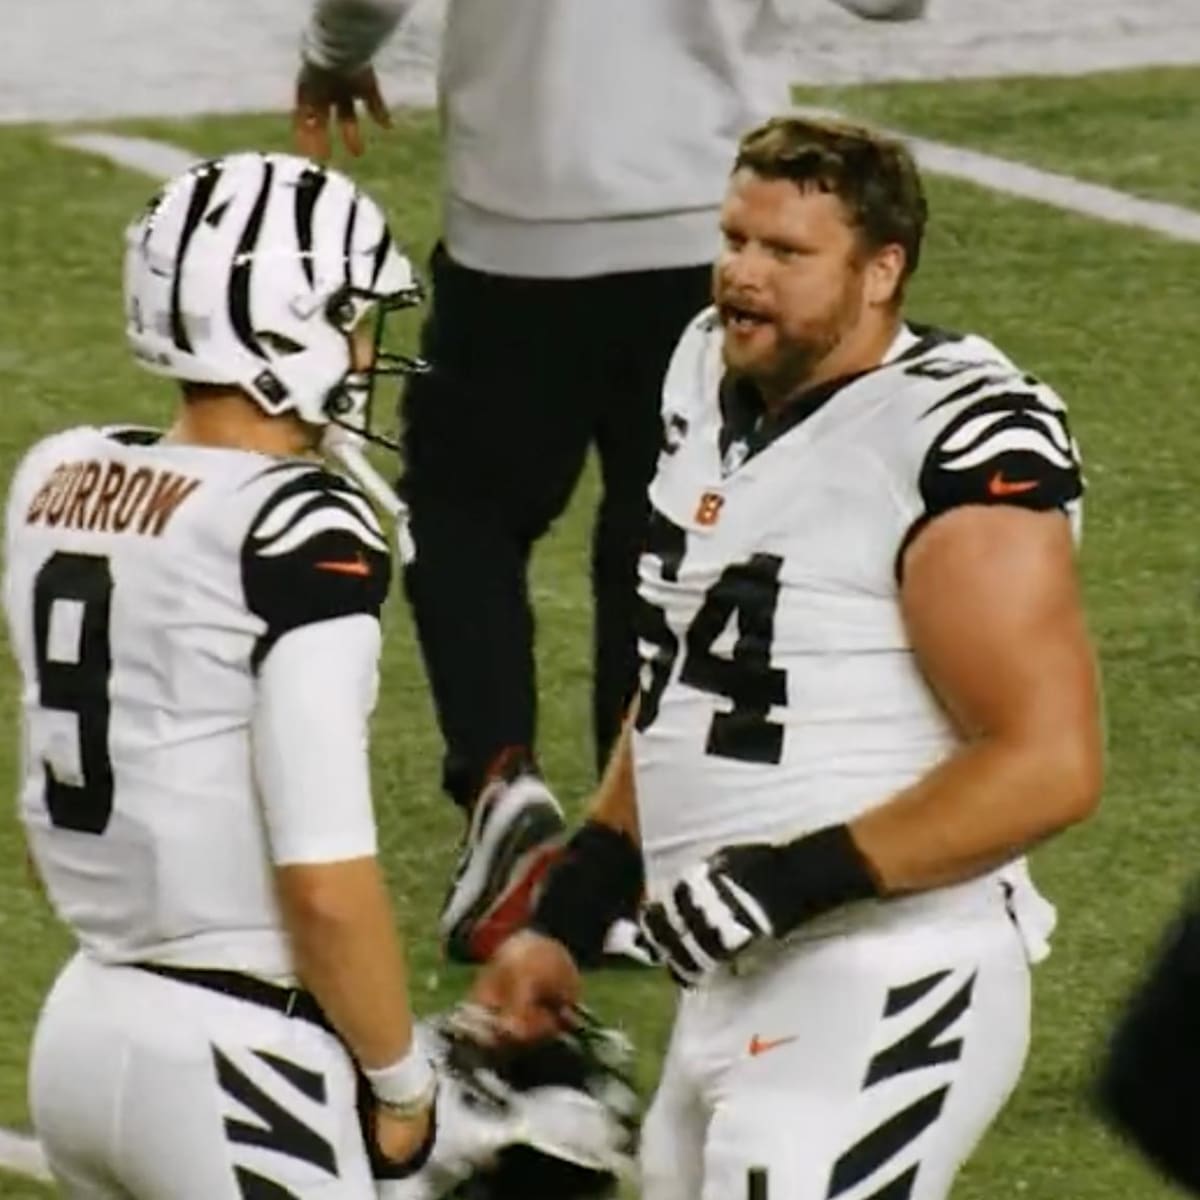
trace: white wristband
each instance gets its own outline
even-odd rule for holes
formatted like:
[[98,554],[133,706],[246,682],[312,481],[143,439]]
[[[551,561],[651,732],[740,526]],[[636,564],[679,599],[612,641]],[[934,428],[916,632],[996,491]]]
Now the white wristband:
[[362,1068],[375,1096],[381,1105],[401,1116],[415,1116],[430,1106],[437,1091],[437,1076],[431,1063],[418,1048],[414,1045],[405,1056],[386,1067],[376,1069]]

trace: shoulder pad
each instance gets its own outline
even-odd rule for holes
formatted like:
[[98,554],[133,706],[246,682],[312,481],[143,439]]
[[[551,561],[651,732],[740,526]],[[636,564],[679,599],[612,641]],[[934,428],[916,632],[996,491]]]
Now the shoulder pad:
[[901,366],[915,384],[906,400],[916,408],[914,437],[919,465],[917,485],[927,517],[962,504],[1006,504],[1038,509],[1063,507],[1080,496],[1083,487],[1078,448],[1071,433],[1065,404],[1053,390],[1019,369],[982,338],[966,338],[951,345],[936,346]]
[[378,517],[363,493],[354,484],[316,465],[288,463],[273,467],[258,477],[278,476],[280,480],[252,519],[241,550],[242,579],[248,607],[265,621],[268,628],[254,654],[256,667],[276,640],[291,629],[318,621],[362,613],[377,616],[386,596],[390,575],[390,553]]

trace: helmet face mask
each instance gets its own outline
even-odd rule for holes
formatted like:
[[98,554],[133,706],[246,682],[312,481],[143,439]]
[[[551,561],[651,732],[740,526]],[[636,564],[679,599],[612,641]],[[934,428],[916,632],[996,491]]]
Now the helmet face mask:
[[[396,442],[373,430],[371,418],[377,378],[425,369],[417,360],[385,351],[382,340],[388,315],[420,303],[423,295],[409,260],[395,245],[381,209],[343,175],[292,155],[241,153],[198,164],[169,182],[127,230],[125,264],[126,334],[136,359],[148,370],[180,381],[238,387],[269,416],[291,414],[314,428],[335,424],[357,436],[392,446]],[[358,344],[365,321],[370,323],[365,355]]]
[[403,378],[428,371],[428,364],[422,359],[385,348],[389,317],[396,312],[418,306],[424,298],[423,289],[415,282],[406,292],[382,299],[361,289],[343,287],[331,296],[326,306],[328,322],[343,332],[348,341],[350,362],[344,378],[330,390],[325,403],[327,421],[359,437],[394,450],[400,450],[398,438],[384,433],[375,425],[374,417],[378,386],[384,378]]

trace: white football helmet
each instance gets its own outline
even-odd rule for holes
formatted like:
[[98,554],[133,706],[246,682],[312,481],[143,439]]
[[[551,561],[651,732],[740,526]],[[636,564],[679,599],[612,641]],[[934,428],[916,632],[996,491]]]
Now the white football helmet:
[[377,1164],[376,1188],[379,1200],[598,1200],[615,1196],[622,1182],[632,1179],[641,1103],[627,1076],[633,1049],[623,1035],[599,1025],[582,1011],[580,1028],[543,1043],[505,1050],[480,1043],[490,1017],[465,1005],[447,1015],[420,1023],[415,1032],[418,1044],[438,1068],[437,1130],[430,1157],[417,1172],[395,1178]]
[[[179,381],[236,385],[272,416],[291,412],[314,426],[338,426],[352,435],[392,444],[371,429],[371,403],[375,377],[423,369],[418,361],[380,351],[385,313],[420,302],[422,294],[409,261],[394,242],[380,207],[343,174],[294,155],[245,152],[199,163],[167,183],[127,230],[124,275],[126,330],[129,343],[141,366]],[[369,370],[354,370],[350,334],[374,312],[376,361]]]

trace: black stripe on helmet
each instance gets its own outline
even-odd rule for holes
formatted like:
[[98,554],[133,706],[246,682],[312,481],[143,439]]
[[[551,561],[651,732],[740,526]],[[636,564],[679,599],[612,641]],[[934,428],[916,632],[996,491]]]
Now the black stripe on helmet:
[[171,285],[170,310],[170,327],[174,344],[181,352],[190,353],[193,348],[185,324],[181,307],[181,279],[185,257],[191,240],[203,216],[209,201],[223,174],[223,169],[217,160],[200,165],[194,171],[196,181],[188,206],[177,247]]
[[265,356],[253,330],[250,311],[251,277],[255,250],[260,235],[274,173],[274,165],[264,157],[262,182],[253,207],[236,249],[231,274],[228,299],[230,320],[237,337],[251,352],[260,357]]
[[392,240],[389,229],[385,225],[374,253],[370,288],[374,290],[388,253],[392,245]]
[[316,204],[328,180],[325,170],[319,167],[308,167],[301,173],[295,189],[295,218],[301,265],[310,286],[314,285],[314,270],[312,260],[313,234],[313,216]]
[[357,221],[360,197],[356,190],[352,199],[345,230],[343,247],[345,282],[348,287],[354,287],[354,282],[352,275],[352,246]]

